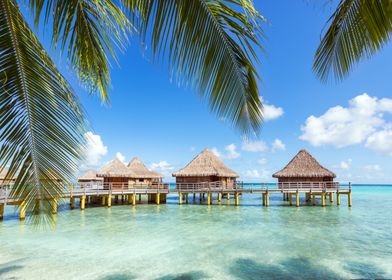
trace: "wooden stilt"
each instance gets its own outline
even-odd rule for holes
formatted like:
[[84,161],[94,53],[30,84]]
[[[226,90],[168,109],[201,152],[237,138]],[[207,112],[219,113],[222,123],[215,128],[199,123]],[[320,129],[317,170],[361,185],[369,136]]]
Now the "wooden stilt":
[[265,206],[268,207],[269,207],[269,191],[267,190],[265,194]]
[[299,192],[297,189],[296,194],[296,207],[299,207]]
[[75,205],[75,198],[74,197],[70,197],[70,209],[74,209]]
[[331,191],[329,194],[329,200],[331,204],[334,202],[333,199],[333,194]]
[[185,201],[187,205],[189,202],[188,197],[188,193],[186,193],[185,196]]
[[351,207],[352,207],[352,195],[351,188],[348,194],[348,206]]
[[182,203],[182,193],[180,193],[178,194],[179,198],[179,205],[183,204]]
[[136,194],[134,193],[131,195],[132,199],[132,205],[135,206],[136,204]]
[[101,198],[101,205],[104,206],[105,206],[106,202],[106,198],[107,197],[103,196]]
[[27,205],[25,201],[22,201],[20,204],[20,220],[24,220],[26,216],[26,207]]
[[196,197],[196,193],[193,193],[193,201],[195,201]]
[[235,206],[238,206],[239,204],[239,193],[237,192],[235,192]]
[[338,206],[341,204],[341,200],[339,190],[337,190],[336,195],[336,202]]
[[207,194],[207,205],[211,205],[212,195],[211,191],[210,193],[209,191]]
[[0,204],[0,220],[2,220],[4,216],[4,204]]
[[142,199],[142,195],[140,194],[139,194],[139,201],[140,203]]
[[316,195],[314,194],[312,194],[312,203],[315,207],[316,203]]
[[157,193],[156,196],[156,204],[159,205],[160,203],[160,193]]
[[80,199],[80,209],[83,210],[85,209],[85,206],[86,196],[82,196]]
[[262,205],[265,206],[265,200],[266,194],[264,193],[262,193]]
[[114,200],[115,204],[118,204],[118,195],[115,195]]
[[110,193],[107,198],[107,206],[110,207],[111,207],[112,200],[112,196]]
[[292,193],[289,193],[289,204],[291,207],[293,203],[292,202]]
[[321,197],[321,204],[323,208],[325,205],[325,192],[322,192]]
[[218,191],[217,198],[218,202],[221,202],[221,198],[222,194],[219,192]]
[[132,204],[133,196],[133,194],[129,195],[128,194],[128,198],[127,202],[128,204]]

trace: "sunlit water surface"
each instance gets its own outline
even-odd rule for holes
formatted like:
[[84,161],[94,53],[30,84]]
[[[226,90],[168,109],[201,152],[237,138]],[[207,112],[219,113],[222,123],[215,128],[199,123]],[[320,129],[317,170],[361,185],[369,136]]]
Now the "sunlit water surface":
[[70,210],[65,206],[59,212],[55,229],[38,229],[28,224],[20,224],[17,214],[12,207],[6,207],[5,218],[0,224],[0,279],[261,279],[294,279],[311,278],[315,279],[380,278],[392,278],[392,186],[355,186],[353,190],[353,207],[348,209],[346,196],[342,196],[342,206],[313,207],[307,206],[302,198],[300,208],[287,206],[280,195],[272,195],[269,208],[261,207],[261,195],[244,195],[240,200],[241,206],[227,205],[224,199],[220,206],[215,199],[212,206],[193,204],[178,206],[176,195],[170,195],[166,205],[141,204],[134,207],[127,205],[115,205],[108,209],[102,207],[88,208],[84,211]]

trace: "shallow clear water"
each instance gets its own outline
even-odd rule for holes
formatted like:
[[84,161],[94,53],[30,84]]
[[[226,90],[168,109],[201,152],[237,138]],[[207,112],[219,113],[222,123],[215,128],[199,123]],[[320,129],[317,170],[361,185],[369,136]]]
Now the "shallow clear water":
[[12,207],[7,207],[4,221],[0,223],[0,279],[212,279],[294,279],[311,278],[315,279],[380,278],[392,278],[392,186],[358,186],[353,188],[353,207],[348,209],[346,196],[342,196],[342,206],[313,207],[306,206],[303,197],[299,208],[287,206],[280,195],[272,195],[269,208],[261,207],[261,195],[245,195],[239,199],[241,206],[227,205],[224,199],[220,206],[215,199],[213,205],[177,205],[177,197],[173,194],[168,197],[168,205],[115,205],[109,209],[100,207],[88,208],[84,211],[63,209],[58,215],[55,230],[39,229],[27,224],[21,224]]

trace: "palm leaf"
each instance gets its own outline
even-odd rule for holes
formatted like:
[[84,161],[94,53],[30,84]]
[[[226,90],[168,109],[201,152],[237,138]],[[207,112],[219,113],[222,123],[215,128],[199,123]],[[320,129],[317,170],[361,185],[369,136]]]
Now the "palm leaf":
[[52,42],[55,47],[60,42],[60,49],[63,50],[67,49],[67,54],[70,64],[74,69],[83,85],[89,89],[90,93],[99,92],[102,101],[109,102],[109,97],[108,93],[110,84],[110,57],[116,61],[116,56],[115,47],[121,50],[123,50],[127,41],[126,33],[130,28],[129,22],[118,6],[109,0],[30,0],[30,7],[35,13],[35,22],[38,26],[42,11],[45,11],[44,18],[45,25],[52,21],[53,32]]
[[364,58],[370,58],[389,41],[392,28],[392,2],[389,0],[342,0],[329,20],[330,25],[321,42],[316,52],[313,67],[316,74],[321,80],[326,81],[332,76],[338,80],[344,79],[350,72],[355,64]]
[[263,19],[249,0],[230,0],[224,1],[196,0],[191,1],[187,0],[123,0],[129,11],[129,17],[131,22],[140,33],[143,43],[150,43],[156,58],[167,58],[171,73],[178,79],[179,84],[193,88],[203,97],[207,99],[210,109],[220,117],[228,120],[243,133],[248,134],[259,132],[262,121],[262,108],[257,83],[258,77],[254,64],[257,59],[255,47],[260,47],[260,40],[263,35],[259,22]]
[[33,217],[51,218],[52,200],[62,194],[65,183],[74,181],[74,175],[83,145],[84,119],[84,113],[70,86],[61,75],[25,21],[17,5],[14,0],[0,0],[0,47],[1,51],[0,60],[0,145],[0,170],[8,166],[7,179],[17,176],[15,185],[12,189],[11,196],[20,198],[26,201],[28,210],[40,210],[48,214]]

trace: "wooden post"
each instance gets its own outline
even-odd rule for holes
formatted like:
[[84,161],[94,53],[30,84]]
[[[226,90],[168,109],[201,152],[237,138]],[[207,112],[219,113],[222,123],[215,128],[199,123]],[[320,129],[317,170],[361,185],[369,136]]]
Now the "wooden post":
[[101,205],[104,206],[105,206],[106,202],[106,198],[107,197],[103,196],[101,198]]
[[111,200],[112,196],[110,193],[107,198],[107,206],[110,207],[111,207],[111,203],[112,201]]
[[142,199],[142,195],[140,194],[139,194],[139,201],[140,203]]
[[348,202],[348,206],[351,207],[352,207],[352,194],[351,185],[351,181],[349,184]]
[[222,195],[219,191],[217,195],[218,197],[217,198],[218,202],[221,202],[221,197]]
[[128,196],[128,204],[132,204],[133,196],[133,194],[129,195]]
[[207,194],[207,205],[211,205],[211,198],[212,194],[213,193],[209,192]]
[[156,196],[156,204],[159,205],[160,203],[160,193],[157,193]]
[[314,194],[312,194],[312,205],[314,205],[315,207],[316,203],[316,195]]
[[23,200],[20,204],[20,220],[24,220],[26,215],[26,202],[24,201]]
[[265,206],[265,193],[262,193],[262,205]]
[[289,193],[289,204],[291,207],[293,203],[292,202],[292,193]]
[[199,201],[202,202],[203,195],[201,194],[203,193],[199,193]]
[[195,201],[196,197],[196,193],[193,193],[193,201]]
[[190,203],[189,202],[188,195],[190,194],[186,193],[185,196],[186,204]]
[[54,198],[53,201],[52,214],[57,214],[58,206],[58,202],[57,198]]
[[268,188],[265,194],[265,206],[268,207],[269,207],[269,193]]
[[239,196],[238,192],[235,192],[235,205],[238,206],[239,204]]
[[227,193],[227,200],[230,201],[230,193]]
[[84,194],[80,199],[80,209],[83,210],[85,209],[85,205],[86,197]]
[[306,202],[308,202],[310,199],[310,193],[306,192],[306,196],[305,194],[306,198]]
[[296,193],[296,207],[299,207],[299,192],[297,188]]
[[325,204],[325,197],[326,195],[324,191],[323,191],[321,195],[321,204],[324,208]]
[[74,209],[75,205],[75,198],[74,197],[70,197],[70,209]]
[[177,194],[179,195],[179,205],[183,204],[182,203],[182,193]]
[[4,204],[0,204],[0,220],[2,220],[4,216]]
[[118,204],[118,195],[115,195],[115,199],[114,200],[115,204]]
[[333,200],[333,194],[331,191],[329,194],[329,198],[331,205],[334,201]]
[[339,190],[337,190],[336,195],[336,201],[338,206],[339,206],[341,202]]

